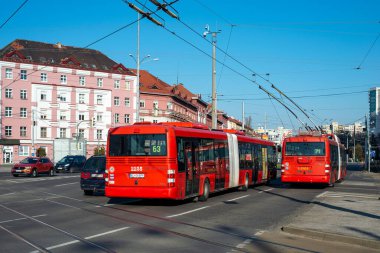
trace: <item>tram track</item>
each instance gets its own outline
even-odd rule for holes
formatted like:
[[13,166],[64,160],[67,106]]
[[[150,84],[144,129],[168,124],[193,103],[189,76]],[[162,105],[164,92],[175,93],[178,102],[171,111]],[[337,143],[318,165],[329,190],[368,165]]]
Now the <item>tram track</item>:
[[[128,218],[124,216],[122,217],[115,214],[108,214],[101,211],[95,210],[88,207],[79,207],[75,205],[60,202],[56,200],[61,198],[90,205],[92,207],[101,207],[108,210],[112,210],[120,212],[124,215],[126,213],[140,216],[144,218],[148,218],[157,220],[172,224],[176,224],[223,234],[229,236],[244,240],[251,240],[252,242],[269,243],[273,244],[273,242],[265,241],[253,236],[249,236],[242,234],[219,229],[202,226],[169,218],[157,216],[140,212],[120,208],[114,205],[101,204],[80,199],[74,198],[59,194],[52,193],[44,191],[40,191],[40,193],[50,196],[49,198],[39,197],[40,200],[67,207],[103,216],[114,219],[118,221],[126,222],[150,229],[162,233],[169,234],[188,239],[223,248],[237,252],[247,252],[246,250],[223,242],[219,242],[207,239],[181,232],[175,231],[172,229],[164,228],[158,225],[154,225]],[[75,239],[100,249],[105,252],[114,252],[114,251],[75,235],[51,225],[21,213],[15,210],[20,215],[33,221],[47,226],[63,233]],[[7,209],[12,209],[0,204],[0,207]],[[51,196],[53,196],[56,201],[50,201]],[[280,246],[287,247],[286,245],[277,244]]]

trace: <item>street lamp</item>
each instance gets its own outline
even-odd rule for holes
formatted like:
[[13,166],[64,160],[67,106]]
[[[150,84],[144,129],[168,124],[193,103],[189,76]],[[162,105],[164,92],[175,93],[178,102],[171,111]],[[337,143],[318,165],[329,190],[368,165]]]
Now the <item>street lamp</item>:
[[135,57],[131,54],[128,55],[134,60],[137,65],[137,78],[136,83],[137,81],[136,90],[136,117],[135,122],[139,122],[140,110],[140,65],[145,62],[154,61],[158,61],[159,59],[160,58],[155,58],[148,60],[151,56],[149,54],[144,57],[140,60],[139,58],[139,54],[138,53],[137,58]]

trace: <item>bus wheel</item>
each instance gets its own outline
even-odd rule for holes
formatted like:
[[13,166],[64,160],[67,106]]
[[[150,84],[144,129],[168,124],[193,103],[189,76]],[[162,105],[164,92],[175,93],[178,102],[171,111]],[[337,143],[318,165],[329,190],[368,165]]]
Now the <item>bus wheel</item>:
[[203,193],[199,198],[200,201],[206,201],[208,199],[210,190],[210,187],[208,179],[206,179],[204,183],[204,186]]
[[247,191],[249,187],[249,175],[248,172],[245,176],[245,180],[244,184],[241,189],[243,191]]

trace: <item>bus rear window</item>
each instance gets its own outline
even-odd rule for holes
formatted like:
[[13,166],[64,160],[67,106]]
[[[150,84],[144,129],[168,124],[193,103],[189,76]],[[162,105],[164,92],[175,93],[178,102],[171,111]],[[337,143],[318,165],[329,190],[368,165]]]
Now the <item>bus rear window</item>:
[[129,135],[111,135],[109,142],[109,155],[112,156],[166,156],[167,152],[166,134],[131,134]]
[[285,148],[285,155],[292,156],[324,156],[325,154],[325,143],[323,142],[287,142]]

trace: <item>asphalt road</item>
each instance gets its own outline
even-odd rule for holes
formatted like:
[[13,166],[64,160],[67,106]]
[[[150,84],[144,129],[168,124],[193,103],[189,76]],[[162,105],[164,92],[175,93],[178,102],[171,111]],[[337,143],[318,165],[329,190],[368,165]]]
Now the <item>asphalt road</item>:
[[[277,243],[261,239],[261,234],[276,230],[288,221],[296,218],[298,213],[307,210],[311,201],[326,188],[305,186],[293,187],[281,184],[278,180],[267,186],[257,186],[244,192],[235,190],[213,195],[205,202],[180,201],[182,202],[130,199],[109,200],[106,196],[85,196],[79,187],[79,174],[59,174],[53,177],[43,176],[36,178],[12,177],[7,173],[0,173],[0,252],[149,252],[251,252],[245,245],[255,243],[266,245]],[[295,245],[288,244],[280,246],[287,250],[298,249]],[[340,185],[334,188],[345,190]]]

